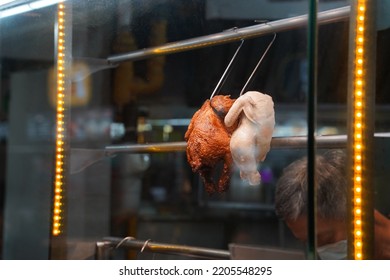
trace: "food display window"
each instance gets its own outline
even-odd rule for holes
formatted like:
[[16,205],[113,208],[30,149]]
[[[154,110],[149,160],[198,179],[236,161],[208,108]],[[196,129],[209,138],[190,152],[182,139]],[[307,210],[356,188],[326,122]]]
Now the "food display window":
[[[318,214],[316,155],[331,150],[339,150],[346,154],[346,198],[343,205],[346,246],[344,259],[386,259],[386,254],[378,256],[378,242],[390,242],[390,190],[387,184],[389,180],[390,128],[390,81],[389,77],[390,5],[387,1],[342,0],[296,1],[274,0],[65,0],[15,0],[0,2],[0,160],[0,258],[5,259],[272,259],[319,259]],[[275,209],[276,188],[286,167],[302,157],[307,158],[307,198],[305,241],[300,240]],[[259,141],[266,141],[263,156],[255,156],[255,179],[245,174],[243,152],[259,145]],[[226,113],[245,98],[230,128],[226,124]],[[211,102],[221,96],[233,102],[228,109],[219,109]],[[256,123],[235,138],[237,150],[233,148],[231,138],[246,122]],[[377,241],[381,231],[375,229],[377,214],[383,222],[384,241]],[[260,108],[253,98],[267,95],[267,106]],[[245,109],[245,102],[256,106]]]

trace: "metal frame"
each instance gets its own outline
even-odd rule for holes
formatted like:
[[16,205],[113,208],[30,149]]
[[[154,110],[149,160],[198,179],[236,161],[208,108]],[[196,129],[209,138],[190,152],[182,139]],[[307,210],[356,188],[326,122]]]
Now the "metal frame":
[[192,257],[196,257],[206,259],[230,259],[230,252],[226,250],[211,249],[202,247],[198,247],[155,242],[150,240],[139,240],[132,237],[121,238],[113,237],[107,237],[102,240],[96,243],[96,252],[95,259],[108,259],[112,250],[122,248],[137,250],[142,253],[143,252],[165,253],[166,254],[187,256]]
[[[306,26],[308,19],[308,15],[303,15],[299,16],[278,20],[242,28],[235,28],[222,32],[166,44],[159,46],[146,48],[144,49],[122,54],[110,56],[107,58],[108,64],[116,64],[125,61],[132,60],[132,61],[145,59],[155,56],[171,54],[176,53],[234,42],[244,39],[248,39],[257,37],[278,32],[280,32]],[[344,20],[348,20],[350,12],[350,6],[334,9],[318,13],[317,20],[318,24],[325,24]]]
[[[105,151],[107,156],[119,153],[152,153],[175,152],[185,151],[188,143],[184,142],[151,143],[153,144],[139,144],[117,145],[106,146]],[[307,147],[307,136],[294,136],[292,137],[273,137],[271,141],[271,149],[302,149]],[[330,135],[328,136],[319,136],[315,137],[316,147],[321,149],[326,148],[347,148],[347,135]],[[390,137],[390,133],[374,133],[375,137]]]

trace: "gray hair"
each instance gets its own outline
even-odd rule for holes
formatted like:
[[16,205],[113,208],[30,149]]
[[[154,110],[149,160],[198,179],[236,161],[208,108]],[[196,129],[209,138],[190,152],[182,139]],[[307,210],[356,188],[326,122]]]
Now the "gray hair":
[[[317,203],[317,214],[322,218],[344,220],[346,217],[347,190],[346,169],[346,160],[345,153],[341,150],[330,150],[323,154],[316,156],[316,181]],[[307,158],[305,157],[292,163],[283,170],[283,174],[279,179],[276,186],[275,203],[275,210],[277,215],[284,220],[295,220],[299,217],[307,214]]]

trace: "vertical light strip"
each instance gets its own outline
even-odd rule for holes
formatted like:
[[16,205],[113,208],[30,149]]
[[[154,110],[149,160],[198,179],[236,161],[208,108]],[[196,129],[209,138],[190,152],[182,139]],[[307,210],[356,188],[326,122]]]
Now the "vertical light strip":
[[65,138],[65,64],[65,3],[59,3],[58,6],[57,16],[58,20],[57,29],[57,71],[56,75],[57,83],[57,100],[56,123],[56,142],[55,165],[54,195],[53,200],[53,208],[52,235],[57,236],[62,233],[63,219],[63,206],[64,166],[65,148],[64,150]]
[[355,40],[354,86],[354,99],[353,110],[354,114],[353,125],[353,169],[354,173],[353,190],[353,211],[354,227],[353,231],[354,241],[354,258],[360,260],[364,258],[363,254],[364,244],[364,234],[362,228],[362,187],[363,189],[362,180],[363,168],[364,164],[363,151],[365,148],[363,141],[364,127],[364,107],[366,106],[364,97],[365,93],[365,79],[366,75],[365,58],[365,22],[366,0],[357,0],[357,10]]

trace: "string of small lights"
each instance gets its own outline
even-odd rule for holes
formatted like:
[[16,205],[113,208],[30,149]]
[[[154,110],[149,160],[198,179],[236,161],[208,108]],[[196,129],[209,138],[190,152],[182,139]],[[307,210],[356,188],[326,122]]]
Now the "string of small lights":
[[65,4],[59,2],[57,12],[58,21],[57,28],[57,83],[57,95],[56,130],[56,142],[55,165],[54,195],[53,200],[53,206],[52,235],[57,236],[62,232],[63,216],[63,197],[64,175],[64,165],[65,123],[65,81]]
[[353,137],[353,168],[354,172],[353,189],[353,207],[354,229],[353,235],[354,237],[354,258],[358,260],[363,259],[363,240],[364,238],[362,228],[362,188],[364,187],[362,184],[363,160],[363,153],[364,147],[363,143],[364,123],[364,117],[363,110],[365,105],[364,101],[365,87],[365,58],[364,54],[365,32],[365,22],[366,0],[357,0],[357,10],[355,40],[354,87],[354,101],[353,108],[354,114]]

